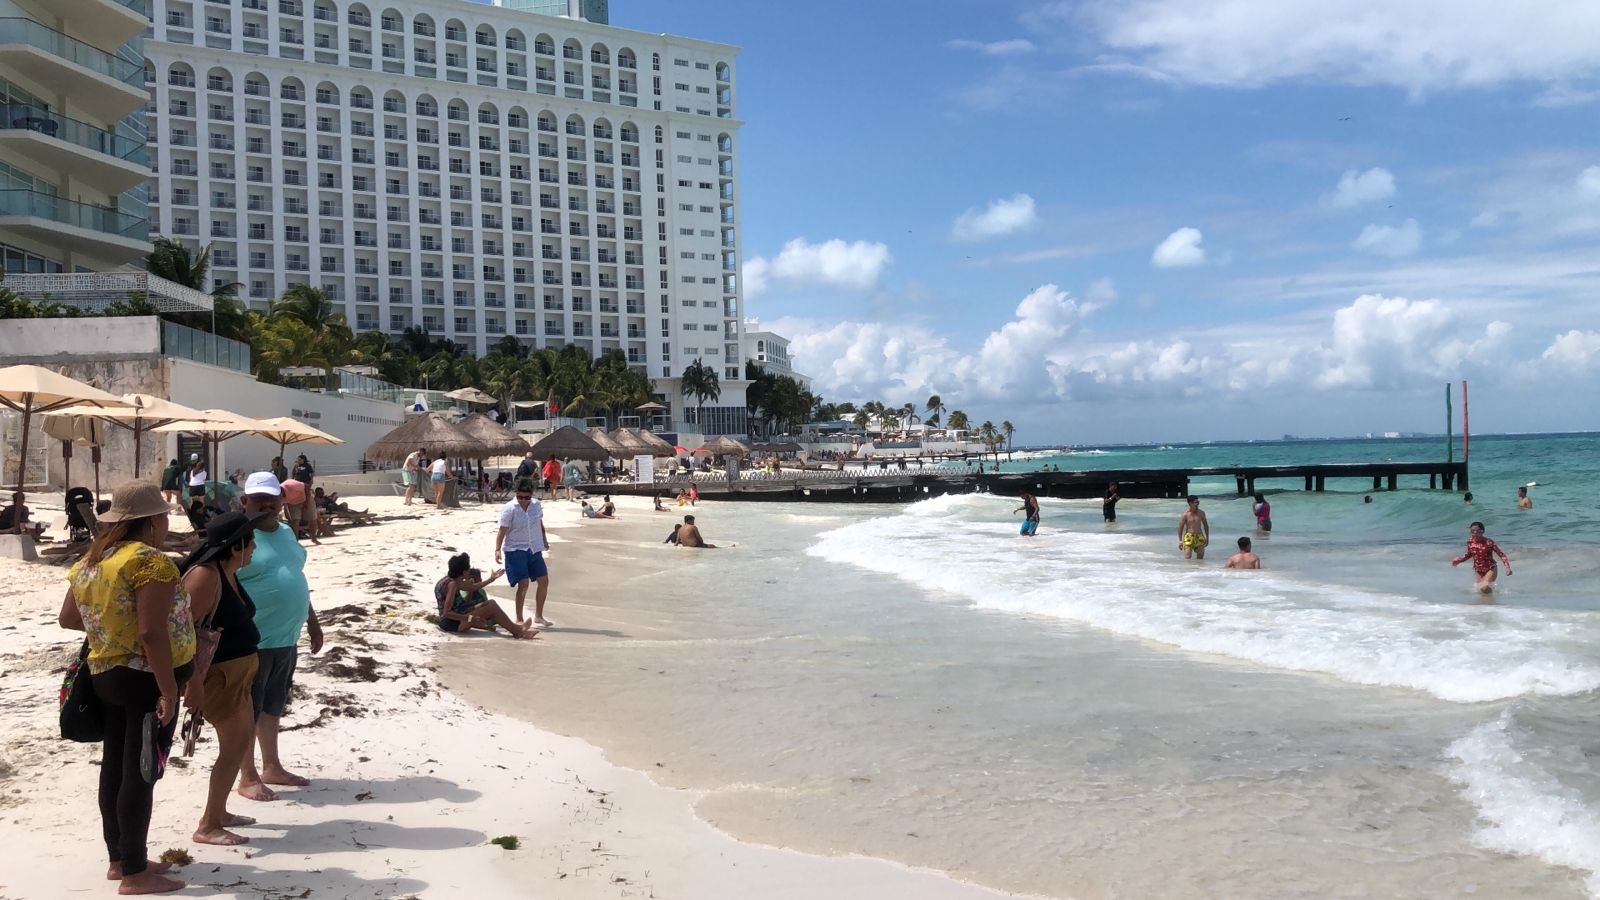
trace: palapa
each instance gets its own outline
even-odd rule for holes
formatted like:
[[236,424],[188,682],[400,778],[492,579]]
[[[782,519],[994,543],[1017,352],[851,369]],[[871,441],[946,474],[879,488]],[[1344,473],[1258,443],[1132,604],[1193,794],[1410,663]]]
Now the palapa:
[[602,428],[598,427],[590,427],[586,434],[596,443],[618,458],[637,455],[615,439]]
[[608,437],[622,448],[625,455],[630,458],[643,455],[654,456],[654,448],[630,430],[625,428],[617,428],[608,433]]
[[520,456],[529,450],[529,444],[522,436],[501,424],[480,413],[474,413],[463,418],[455,424],[458,428],[484,443],[489,450],[491,456],[513,455]]
[[723,456],[727,455],[736,456],[742,456],[750,453],[750,448],[742,443],[726,435],[720,435],[705,444],[705,449],[714,455]]
[[641,429],[634,434],[641,442],[650,447],[652,457],[669,458],[676,456],[677,452],[675,446],[667,442],[647,429]]
[[573,426],[565,426],[546,435],[533,444],[531,448],[535,458],[541,460],[553,455],[559,459],[575,459],[589,461],[603,461],[609,455],[608,450],[597,443],[581,430]]
[[367,457],[374,460],[400,462],[420,447],[433,457],[441,453],[451,458],[481,460],[493,455],[481,441],[456,426],[441,413],[427,413],[413,416],[369,446],[366,452]]

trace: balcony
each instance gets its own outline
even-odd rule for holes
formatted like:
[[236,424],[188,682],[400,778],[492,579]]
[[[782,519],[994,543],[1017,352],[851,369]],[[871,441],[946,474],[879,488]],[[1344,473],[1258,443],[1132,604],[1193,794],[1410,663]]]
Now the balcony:
[[0,60],[27,80],[48,85],[61,94],[72,96],[83,114],[94,120],[114,121],[145,104],[148,100],[143,64],[101,50],[89,44],[28,19],[18,18],[0,18]]
[[0,107],[0,146],[28,160],[46,171],[71,174],[108,195],[119,194],[143,182],[149,177],[145,144],[32,105],[11,104]]
[[28,239],[105,260],[128,261],[141,257],[149,252],[149,230],[147,220],[112,209],[21,189],[0,190],[0,240],[9,232]]
[[51,0],[49,7],[51,13],[59,15],[61,21],[70,23],[74,37],[96,47],[111,49],[119,47],[149,26],[147,0]]

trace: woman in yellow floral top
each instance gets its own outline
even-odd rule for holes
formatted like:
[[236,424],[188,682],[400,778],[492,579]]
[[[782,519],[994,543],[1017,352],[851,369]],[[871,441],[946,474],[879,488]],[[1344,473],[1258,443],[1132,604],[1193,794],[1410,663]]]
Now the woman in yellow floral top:
[[58,619],[64,628],[86,631],[93,688],[104,707],[105,733],[98,789],[103,831],[110,861],[108,877],[121,879],[120,894],[162,893],[183,888],[184,882],[166,876],[169,865],[148,861],[146,843],[153,801],[153,785],[172,738],[180,692],[192,669],[197,644],[187,594],[181,589],[178,568],[158,550],[168,536],[168,508],[157,485],[132,481],[115,489],[111,509],[98,517],[103,526],[83,558],[69,571],[70,584]]

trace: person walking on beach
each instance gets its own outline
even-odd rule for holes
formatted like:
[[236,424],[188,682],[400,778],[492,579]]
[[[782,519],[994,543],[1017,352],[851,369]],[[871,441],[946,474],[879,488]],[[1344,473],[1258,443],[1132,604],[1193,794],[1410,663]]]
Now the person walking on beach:
[[430,481],[434,490],[434,504],[437,510],[442,508],[442,498],[445,488],[450,476],[445,455],[441,452],[428,468]]
[[1519,486],[1517,489],[1517,505],[1519,509],[1533,509],[1533,503],[1528,495],[1526,486]]
[[[237,578],[237,572],[252,561],[257,524],[271,513],[228,512],[208,523],[204,541],[183,563],[183,584],[193,600],[195,617],[221,631],[202,684],[191,684],[185,701],[191,716],[204,716],[216,731],[219,748],[209,779],[205,808],[191,838],[195,843],[228,846],[247,844],[248,839],[227,829],[256,824],[252,818],[228,813],[227,801],[255,734],[255,720],[250,693],[258,668],[258,631],[254,623],[255,605]],[[186,741],[191,725],[185,724]],[[198,734],[198,720],[193,733]]]
[[149,861],[147,841],[153,803],[153,786],[161,776],[177,717],[180,692],[192,673],[197,644],[188,596],[181,585],[177,567],[159,550],[168,534],[169,507],[156,484],[137,481],[121,484],[113,493],[111,508],[97,517],[101,528],[82,558],[68,573],[69,584],[57,620],[63,628],[85,632],[88,647],[85,667],[76,677],[88,677],[101,704],[104,730],[98,776],[98,800],[109,863],[107,879],[120,881],[119,894],[155,894],[183,889],[185,882],[165,876],[171,865]]
[[1252,550],[1252,540],[1248,537],[1239,537],[1237,544],[1239,551],[1231,556],[1225,564],[1224,568],[1241,569],[1262,569],[1261,559]]
[[[244,754],[237,791],[241,796],[258,801],[277,800],[277,794],[267,785],[308,786],[311,781],[284,768],[278,745],[280,719],[286,710],[297,664],[299,640],[302,628],[308,633],[312,655],[321,652],[325,637],[310,600],[310,588],[304,573],[306,553],[290,528],[283,526],[278,517],[282,500],[282,486],[270,472],[256,472],[247,477],[243,499],[245,514],[271,513],[256,521],[255,546],[251,562],[236,573],[237,581],[257,605],[253,621],[259,633],[259,666],[251,688],[255,727],[254,743]],[[257,770],[254,749],[259,744],[262,766]]]
[[423,471],[426,453],[424,448],[419,448],[405,457],[402,468],[402,481],[405,487],[404,505],[411,506]]
[[1117,482],[1111,481],[1103,500],[1102,510],[1104,521],[1113,524],[1116,520],[1116,505],[1120,499]]
[[1209,541],[1209,525],[1206,515],[1200,508],[1200,501],[1199,497],[1189,496],[1187,500],[1187,509],[1181,516],[1178,526],[1179,548],[1183,550],[1185,559],[1193,558],[1204,559],[1205,548]]
[[1020,531],[1020,536],[1035,536],[1040,520],[1040,505],[1033,494],[1025,491],[1019,494],[1023,504],[1012,512],[1023,511],[1025,515]]
[[583,474],[579,466],[569,459],[561,468],[561,478],[567,502],[575,502],[577,490],[583,479]]
[[169,503],[177,505],[182,491],[180,484],[180,479],[183,469],[177,458],[172,458],[161,474],[160,486],[163,496]]
[[500,514],[495,545],[495,562],[504,564],[509,584],[515,588],[515,621],[523,621],[526,595],[530,582],[536,584],[534,624],[547,627],[552,624],[543,615],[549,584],[548,570],[542,554],[550,548],[543,523],[541,502],[534,497],[534,482],[530,479],[521,479],[516,483],[514,498],[503,507]]
[[290,473],[292,478],[299,481],[305,485],[308,491],[313,487],[315,471],[313,467],[309,462],[305,454],[298,454],[296,462]]
[[513,484],[525,478],[534,479],[539,476],[538,465],[535,460],[532,450],[525,452],[524,458],[520,461],[513,477]]
[[553,502],[558,499],[557,494],[562,479],[562,467],[553,453],[542,467],[542,475],[549,493],[547,498]]
[[1270,533],[1272,529],[1271,507],[1262,493],[1257,492],[1253,496],[1253,509],[1257,522],[1257,529],[1262,532]]
[[1482,522],[1474,521],[1469,525],[1469,538],[1464,555],[1452,559],[1452,567],[1456,566],[1471,559],[1476,577],[1476,588],[1481,593],[1487,594],[1494,590],[1498,572],[1495,556],[1504,562],[1507,576],[1512,576],[1512,569],[1507,555],[1496,542],[1486,536]]

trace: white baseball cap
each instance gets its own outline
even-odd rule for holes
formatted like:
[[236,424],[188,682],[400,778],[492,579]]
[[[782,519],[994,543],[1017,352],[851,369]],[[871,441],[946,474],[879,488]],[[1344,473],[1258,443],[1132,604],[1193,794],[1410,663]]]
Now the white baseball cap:
[[260,495],[281,496],[282,492],[281,484],[276,476],[270,472],[263,471],[250,474],[246,479],[244,489],[244,495]]

